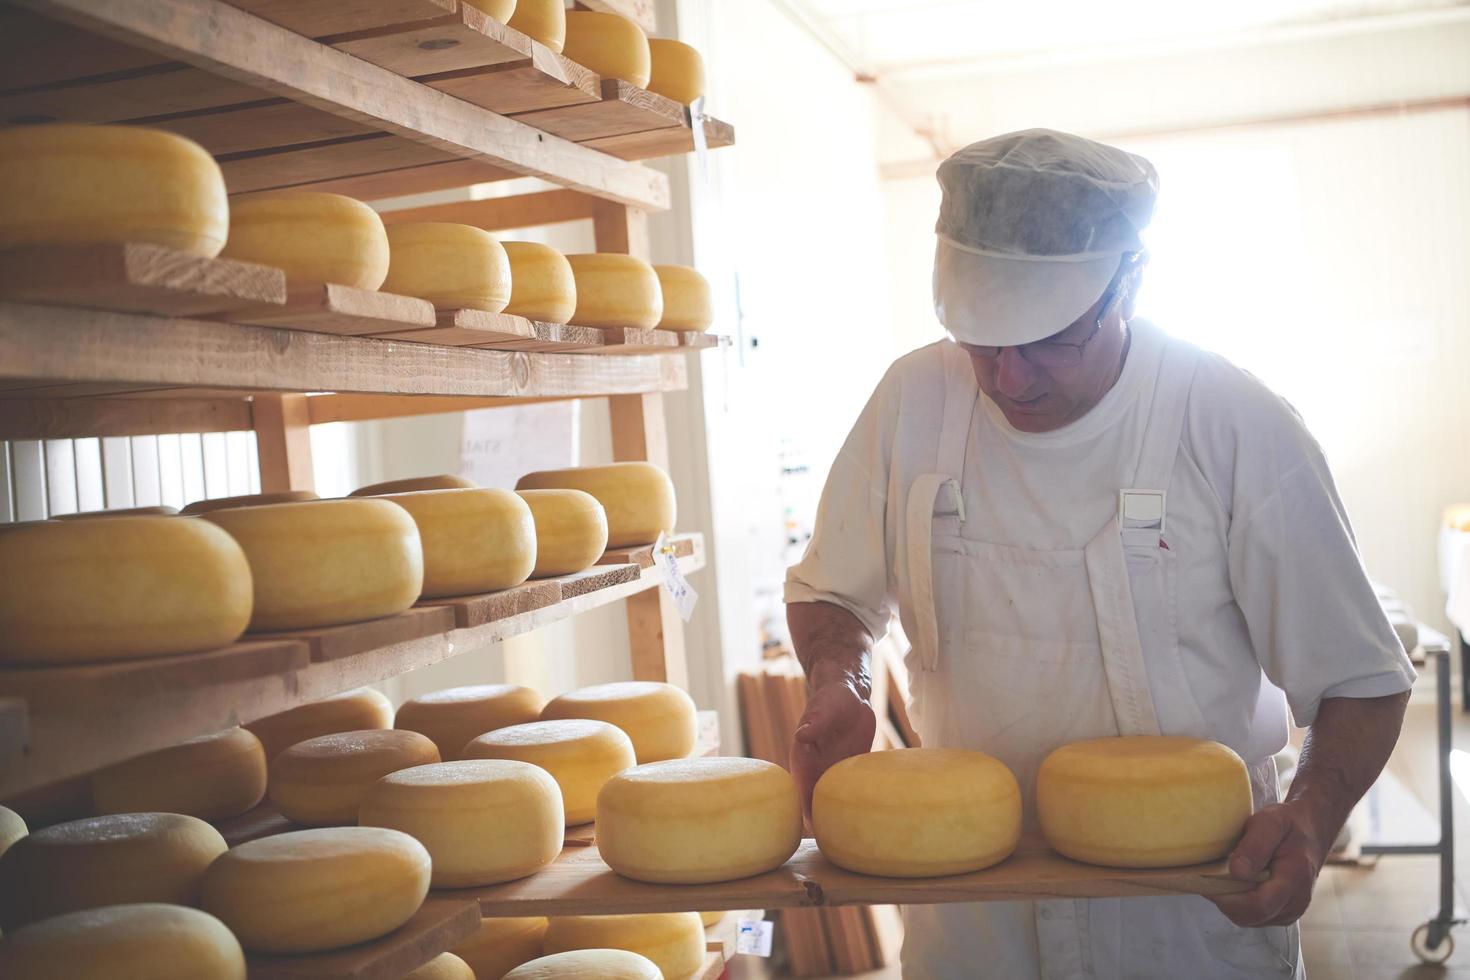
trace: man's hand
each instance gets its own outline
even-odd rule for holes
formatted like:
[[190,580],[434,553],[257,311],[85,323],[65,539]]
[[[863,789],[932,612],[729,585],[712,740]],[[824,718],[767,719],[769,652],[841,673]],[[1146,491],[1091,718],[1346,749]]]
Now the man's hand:
[[1303,799],[1266,807],[1251,816],[1246,824],[1244,835],[1231,854],[1229,864],[1230,876],[1243,881],[1256,881],[1263,870],[1270,876],[1250,891],[1231,895],[1212,896],[1212,900],[1231,921],[1242,927],[1283,926],[1295,922],[1306,910],[1311,900],[1313,888],[1331,842],[1319,840],[1319,817]]
[[812,686],[805,711],[794,733],[790,766],[802,796],[804,812],[810,819],[812,795],[817,781],[829,767],[845,758],[871,751],[876,727],[876,718],[868,701],[858,690],[856,685],[840,678]]

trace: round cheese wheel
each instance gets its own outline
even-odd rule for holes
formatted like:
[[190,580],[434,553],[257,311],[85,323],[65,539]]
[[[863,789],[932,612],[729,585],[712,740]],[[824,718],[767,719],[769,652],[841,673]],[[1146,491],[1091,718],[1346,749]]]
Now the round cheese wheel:
[[653,962],[668,980],[687,980],[702,968],[706,950],[705,933],[697,912],[552,917],[544,939],[546,953],[558,953],[572,950],[619,949],[639,954]]
[[91,775],[93,803],[98,814],[158,811],[185,814],[208,820],[218,820],[238,815],[254,807],[263,798],[267,783],[267,762],[263,746],[255,736],[243,728],[233,728],[201,736],[100,769]]
[[505,23],[511,19],[518,6],[518,0],[466,0],[469,5],[479,9],[501,23]]
[[[543,244],[528,242],[504,242],[504,246],[510,263],[512,278],[511,298],[505,312],[544,322],[565,323],[570,321],[576,308],[576,284],[570,263],[562,253]],[[564,7],[555,8],[564,12]]]
[[613,870],[629,878],[657,883],[688,884],[728,881],[763,873],[784,864],[800,845],[803,824],[800,798],[795,782],[787,770],[763,760],[731,757],[675,760],[639,766],[612,777],[601,790],[597,803],[597,842],[602,858]]
[[574,574],[595,565],[607,549],[608,531],[606,511],[596,498],[583,491],[569,489],[519,490],[520,495],[530,508],[535,525],[537,544],[536,564],[531,577],[536,578]]
[[663,470],[651,463],[632,461],[598,466],[534,472],[521,477],[516,486],[516,490],[565,489],[582,490],[597,499],[604,509],[608,528],[608,547],[617,548],[654,543],[660,532],[673,532],[677,516],[677,506],[672,482]]
[[566,10],[564,0],[518,0],[514,13],[508,22],[509,26],[529,36],[555,52],[563,52],[566,34]]
[[[571,254],[566,257],[574,275],[576,303],[571,322],[590,327],[651,329],[657,326],[663,315],[663,300],[658,277],[651,265],[633,256],[614,253]],[[614,15],[589,14],[589,16],[610,16]]]
[[399,707],[394,723],[395,727],[422,733],[434,741],[444,761],[459,760],[461,751],[470,740],[488,731],[537,720],[543,703],[541,698],[533,689],[512,685],[475,685],[435,691],[406,701]]
[[270,767],[268,790],[270,799],[284,816],[299,824],[311,826],[348,825],[356,823],[362,797],[375,780],[397,770],[441,761],[433,741],[415,732],[387,729],[328,734],[295,744],[276,756]]
[[231,203],[229,237],[222,256],[282,268],[289,282],[335,284],[376,291],[387,275],[389,256],[388,239],[380,216],[366,204],[344,195],[298,191],[279,191],[250,196]]
[[239,637],[252,612],[251,573],[243,552],[230,537],[201,522],[164,517],[137,516],[39,525],[0,535],[0,653],[0,663],[44,665],[131,659],[202,651],[227,645]]
[[484,917],[474,934],[455,945],[451,950],[471,967],[477,978],[492,978],[498,980],[515,967],[541,956],[543,936],[547,927],[547,919],[543,917],[508,917],[500,918]]
[[892,877],[925,877],[970,872],[1001,862],[1013,852],[1021,833],[1021,796],[1015,776],[1000,761],[977,751],[940,748],[914,748],[866,753],[845,759],[829,768],[816,784],[812,806],[813,831],[822,854],[840,867],[860,873]]
[[651,62],[651,73],[647,88],[653,92],[687,105],[706,94],[706,74],[703,58],[695,48],[678,40],[660,39],[649,39]]
[[16,842],[0,859],[0,928],[8,934],[17,926],[69,912],[111,905],[144,902],[197,905],[205,869],[227,848],[219,832],[200,819],[176,813],[148,812],[86,818],[43,828]]
[[296,744],[319,736],[341,732],[392,728],[393,706],[386,696],[372,688],[358,688],[317,701],[307,703],[250,723],[244,726],[261,740],[268,760],[272,760],[286,749]]
[[1094,864],[1130,868],[1150,868],[1201,863],[1226,856],[1236,843],[1253,808],[1249,774],[1241,758],[1229,748],[1208,740],[1183,737],[1134,736],[1095,739],[1062,746],[1044,760],[1037,775],[1037,809],[1041,830],[1052,848],[1066,857]]
[[664,974],[654,962],[643,956],[625,950],[613,949],[590,949],[564,952],[541,957],[516,968],[505,974],[502,980],[664,980]]
[[388,275],[382,287],[384,291],[422,298],[445,310],[466,308],[494,312],[503,311],[511,296],[511,269],[505,249],[487,231],[467,225],[448,223],[401,223],[387,226],[391,254]]
[[403,980],[476,980],[476,975],[466,961],[450,952],[444,952],[404,976]]
[[420,596],[423,580],[423,552],[415,520],[400,506],[378,499],[337,499],[239,508],[208,513],[204,519],[219,525],[241,545],[249,562],[254,586],[254,610],[250,621],[252,630],[280,630],[327,626],[388,616],[407,610]]
[[477,488],[416,491],[382,497],[406,509],[417,525],[422,544],[424,569],[422,595],[431,598],[493,592],[516,586],[527,580],[535,566],[537,546],[534,520],[527,504],[511,490]]
[[565,13],[565,40],[562,52],[566,57],[606,78],[620,79],[642,88],[647,88],[651,73],[651,58],[648,39],[637,23],[618,14],[572,10]]
[[682,331],[707,331],[714,321],[713,301],[709,282],[696,270],[687,266],[660,265],[653,267],[659,279],[664,302],[663,315],[658,325],[659,329]]
[[242,947],[227,927],[215,917],[194,909],[175,905],[146,903],[117,905],[75,912],[30,925],[8,936],[0,948],[0,975],[10,980],[88,980],[245,980],[247,973]]
[[431,859],[422,844],[405,834],[371,826],[303,830],[264,838],[236,846],[217,859],[206,872],[201,895],[201,908],[221,918],[248,951],[266,953],[305,953],[336,949],[377,938],[403,925],[419,908],[429,888]]
[[728,915],[728,911],[715,911],[711,912],[699,912],[702,924],[707,928],[715,925],[722,921]]
[[362,802],[359,819],[363,826],[389,827],[407,833],[421,841],[433,857],[433,887],[454,888],[497,883],[525,877],[552,862],[559,854],[563,843],[564,821],[560,792],[555,781],[546,771],[527,763],[499,760],[467,760],[414,767],[385,776],[369,789]]
[[204,499],[194,501],[185,506],[179,513],[189,516],[197,516],[214,511],[271,504],[316,500],[320,499],[316,493],[306,490],[293,490],[277,492]]
[[5,806],[0,806],[0,858],[16,842],[27,835],[28,829],[24,820],[19,814]]
[[540,766],[556,780],[562,794],[565,823],[569,826],[590,822],[597,817],[597,794],[611,777],[636,764],[633,743],[622,730],[605,722],[582,719],[565,720],[536,722],[499,729],[479,736],[465,745],[461,757],[468,759],[512,759]]
[[225,245],[228,231],[228,208],[225,183],[219,166],[203,147],[176,134],[141,127],[54,124],[10,127],[0,131],[0,223],[0,246],[146,243],[205,257],[215,257]]
[[129,508],[123,508],[83,512],[61,515],[54,515],[54,520],[60,521],[129,516],[174,516],[180,512],[175,508],[162,505]]
[[429,490],[458,489],[472,489],[477,486],[472,481],[456,475],[441,474],[437,475],[388,481],[364,486],[353,491],[348,495],[353,497],[374,496]]
[[571,691],[554,699],[540,713],[543,720],[583,718],[608,722],[625,731],[632,741],[638,764],[684,758],[693,751],[697,737],[697,712],[693,701],[687,693],[674,685],[658,682],[633,681],[604,684]]

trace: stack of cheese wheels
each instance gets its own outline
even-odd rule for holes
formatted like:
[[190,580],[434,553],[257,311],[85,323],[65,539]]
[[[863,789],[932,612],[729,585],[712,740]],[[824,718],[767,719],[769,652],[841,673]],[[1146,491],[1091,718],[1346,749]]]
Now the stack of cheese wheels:
[[505,312],[544,322],[565,323],[570,321],[576,309],[576,285],[571,265],[562,253],[543,244],[528,242],[507,242],[502,245],[507,252],[512,274],[511,298]]
[[228,645],[241,635],[252,614],[252,574],[243,551],[229,536],[202,522],[143,516],[36,525],[0,536],[0,664],[54,664],[127,659],[202,651]]
[[471,967],[477,978],[500,978],[513,968],[542,956],[543,937],[547,927],[547,919],[543,917],[484,917],[474,934],[455,945],[451,950]]
[[606,78],[623,80],[641,88],[649,84],[652,68],[648,39],[638,24],[618,14],[569,10],[565,15],[565,40],[562,52],[566,57]]
[[679,913],[552,917],[544,939],[544,948],[548,954],[575,950],[618,949],[636,953],[653,962],[668,980],[686,980],[696,974],[703,965],[706,946],[704,930],[697,912]]
[[457,760],[468,741],[492,730],[537,720],[544,702],[533,689],[512,685],[476,685],[439,690],[406,701],[399,707],[394,723],[395,727],[421,733],[434,741],[444,761]]
[[593,496],[604,508],[608,532],[607,547],[617,548],[654,543],[661,532],[673,532],[677,516],[677,506],[672,482],[664,471],[652,463],[632,461],[598,466],[534,472],[523,476],[516,485],[517,490],[569,489],[580,490]]
[[794,780],[785,769],[763,760],[734,757],[674,760],[637,766],[609,779],[600,792],[596,807],[597,841],[602,858],[614,871],[633,879],[657,883],[690,884],[736,880],[769,871],[787,861],[799,847],[802,831],[801,801]]
[[472,481],[456,475],[442,474],[437,475],[402,479],[382,482],[361,487],[351,492],[349,496],[355,497],[387,495],[429,490],[462,489],[472,489],[476,486]]
[[697,270],[686,266],[661,265],[653,267],[659,279],[664,302],[662,318],[657,325],[659,329],[675,331],[706,331],[713,324],[714,316],[712,295],[709,283]]
[[213,512],[204,517],[227,531],[242,547],[249,562],[254,585],[253,630],[280,630],[327,626],[388,616],[406,610],[420,597],[423,581],[423,553],[415,520],[401,506],[379,499],[338,499],[250,507]]
[[179,513],[178,509],[164,505],[155,505],[130,508],[124,508],[96,511],[88,511],[62,515],[54,515],[54,519],[60,521],[93,519],[98,518],[132,516],[173,516]]
[[271,762],[268,789],[269,799],[287,819],[309,826],[351,825],[357,822],[360,803],[368,788],[379,778],[402,769],[441,761],[433,741],[416,732],[389,729],[327,734],[290,746]]
[[596,818],[598,793],[610,778],[636,764],[633,743],[622,730],[605,722],[583,719],[533,722],[504,728],[481,735],[465,745],[462,757],[468,759],[512,759],[540,766],[556,780],[562,794],[565,823],[569,826],[590,822]]
[[278,191],[245,198],[231,204],[229,238],[222,254],[226,257],[255,262],[283,269],[289,282],[337,284],[367,290],[377,290],[387,276],[390,249],[383,223],[376,211],[361,202],[341,195],[298,191]]
[[664,980],[665,975],[654,962],[639,954],[617,949],[589,949],[552,954],[535,959],[506,973],[501,980]]
[[261,740],[268,760],[272,760],[292,745],[320,736],[341,732],[391,728],[393,723],[393,709],[391,701],[383,694],[371,688],[360,688],[295,707],[243,726]]
[[5,806],[0,806],[0,858],[15,843],[28,834],[28,829],[24,820],[19,814]]
[[246,963],[240,943],[223,923],[205,912],[175,905],[146,903],[110,906],[67,914],[30,925],[10,935],[0,945],[0,975],[9,980],[115,980],[146,977],[150,980],[246,980]]
[[575,280],[576,306],[571,319],[576,324],[590,327],[652,329],[658,325],[663,316],[663,299],[658,277],[651,265],[633,256],[615,253],[586,253],[566,256]]
[[565,830],[560,790],[547,771],[523,762],[499,760],[467,760],[414,767],[385,776],[370,787],[362,802],[358,821],[364,826],[386,827],[401,831],[421,841],[433,858],[433,887],[452,888],[490,884],[522,878],[551,863],[560,854]]
[[651,62],[650,79],[646,87],[651,91],[683,104],[690,104],[706,94],[706,74],[703,59],[699,52],[690,45],[675,40],[661,39],[649,39]]
[[100,769],[91,775],[92,798],[97,812],[105,814],[157,811],[188,814],[208,821],[236,816],[254,807],[264,796],[267,783],[267,760],[260,740],[243,728],[233,728],[198,737]]
[[219,857],[204,875],[200,906],[223,921],[248,951],[266,953],[304,953],[336,949],[377,938],[403,925],[419,908],[430,885],[431,858],[423,846],[408,835],[382,828],[348,827],[296,831],[240,844]]
[[688,757],[693,750],[697,737],[697,712],[693,701],[685,691],[673,685],[659,682],[617,682],[574,690],[551,700],[540,713],[543,720],[582,718],[607,722],[625,731],[632,741],[638,764]]
[[405,223],[388,225],[387,232],[390,244],[390,264],[383,291],[422,298],[443,310],[472,309],[495,313],[501,312],[509,302],[511,291],[511,271],[506,251],[496,239],[484,230],[467,225],[448,223]]
[[224,839],[212,826],[199,819],[175,813],[132,813],[88,818],[46,827],[18,840],[0,859],[0,926],[8,935],[15,927],[55,915],[108,905],[144,902],[197,905],[205,869],[227,849]]
[[1185,737],[1133,736],[1096,739],[1064,745],[1046,757],[1037,775],[1037,810],[1042,832],[1053,849],[1067,857],[1094,864],[1130,868],[1150,868],[1201,863],[1223,857],[1234,847],[1253,808],[1249,774],[1241,758],[1227,747],[1211,741]]
[[476,974],[466,961],[450,952],[444,952],[405,975],[402,980],[476,980]]
[[959,749],[919,748],[876,752],[850,757],[829,768],[814,787],[812,822],[817,843],[824,857],[843,868],[860,873],[893,877],[927,877],[975,871],[998,863],[1014,852],[1022,827],[1021,795],[1015,776],[998,760],[979,752]]
[[514,12],[508,22],[509,26],[527,35],[558,54],[563,51],[566,37],[566,10],[564,0],[518,0]]
[[527,503],[510,490],[479,488],[467,489],[426,490],[382,496],[407,511],[418,527],[423,553],[423,597],[432,598],[498,591],[522,584],[535,568],[537,541],[534,521]]
[[529,507],[535,524],[537,550],[533,578],[574,574],[595,565],[606,550],[609,535],[606,511],[597,499],[584,491],[570,489],[520,490],[520,495]]
[[316,500],[320,499],[315,492],[304,490],[286,491],[205,499],[194,501],[185,506],[179,513],[188,516],[199,516],[213,511],[273,504]]
[[215,257],[224,246],[228,232],[228,207],[223,173],[208,152],[192,141],[164,131],[128,126],[49,125],[11,127],[0,132],[0,185],[6,192],[0,199],[0,247],[138,243],[160,245],[198,256]]

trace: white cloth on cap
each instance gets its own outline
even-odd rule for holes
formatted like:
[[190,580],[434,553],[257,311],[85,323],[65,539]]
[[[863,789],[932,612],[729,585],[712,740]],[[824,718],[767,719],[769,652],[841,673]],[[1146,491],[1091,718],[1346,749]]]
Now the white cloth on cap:
[[1068,327],[1100,298],[1126,253],[1143,250],[1140,233],[1151,218],[1158,187],[1157,173],[1146,159],[1078,136],[1035,128],[978,142],[955,153],[939,167],[938,178],[942,191],[933,286],[936,312],[941,323],[959,340],[980,345],[1009,346],[1041,340]]

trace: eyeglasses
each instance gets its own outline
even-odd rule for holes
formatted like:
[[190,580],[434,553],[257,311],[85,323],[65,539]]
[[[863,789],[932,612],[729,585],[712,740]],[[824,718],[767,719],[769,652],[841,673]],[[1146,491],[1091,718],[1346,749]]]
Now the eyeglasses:
[[[1081,364],[1087,347],[1097,336],[1107,315],[1118,295],[1124,275],[1132,268],[1133,263],[1126,259],[1104,293],[1096,319],[1086,338],[1079,342],[1066,342],[1047,339],[1015,346],[1020,358],[1038,367],[1049,368],[1064,368],[1075,367]],[[987,359],[997,359],[1006,347],[965,344],[965,349],[973,355]]]

